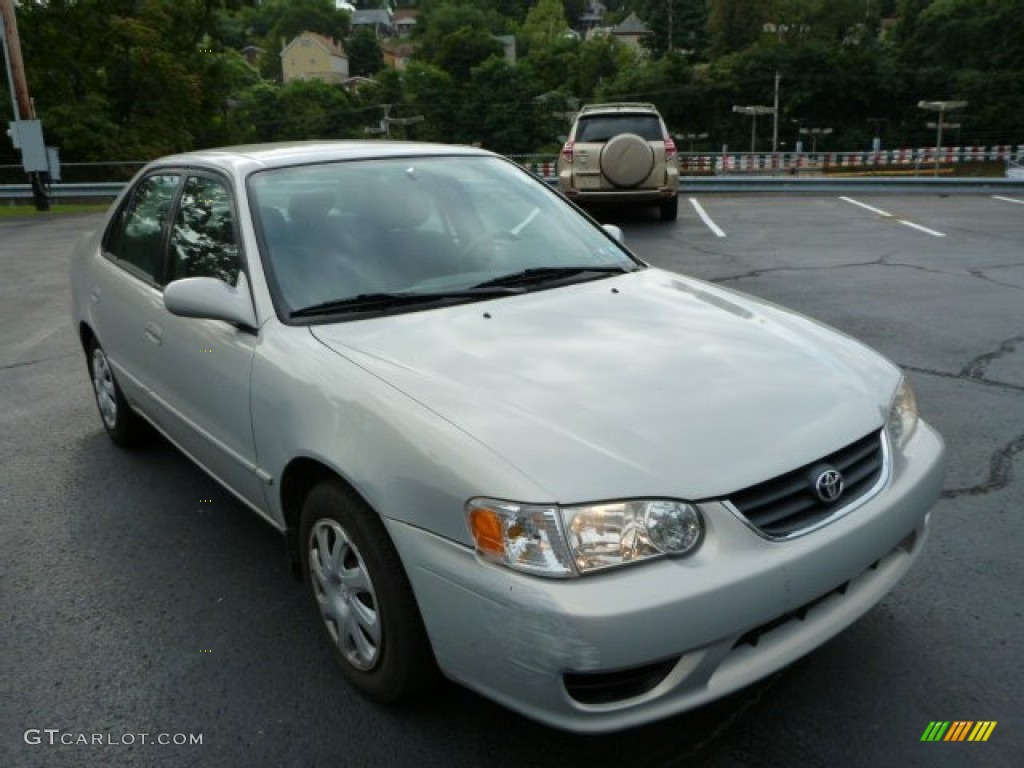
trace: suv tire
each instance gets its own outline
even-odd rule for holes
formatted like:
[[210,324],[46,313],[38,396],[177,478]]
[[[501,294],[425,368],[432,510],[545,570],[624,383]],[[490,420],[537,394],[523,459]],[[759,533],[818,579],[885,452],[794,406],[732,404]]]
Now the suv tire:
[[678,195],[673,195],[673,197],[660,203],[659,208],[660,217],[661,221],[676,221],[678,214]]

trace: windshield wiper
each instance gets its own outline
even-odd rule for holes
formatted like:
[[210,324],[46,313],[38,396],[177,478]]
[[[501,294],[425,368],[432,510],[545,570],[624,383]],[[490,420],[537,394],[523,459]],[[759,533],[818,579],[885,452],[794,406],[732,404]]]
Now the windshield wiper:
[[327,301],[295,310],[288,316],[293,319],[313,316],[351,312],[385,310],[414,304],[436,302],[451,299],[480,299],[520,294],[524,292],[522,288],[491,286],[475,286],[470,288],[432,292],[390,292],[366,293],[346,298]]
[[594,277],[609,274],[621,274],[634,271],[622,265],[578,265],[576,266],[546,267],[531,268],[497,277],[478,284],[473,287],[482,289],[503,286],[521,286],[577,276],[584,276],[591,272]]

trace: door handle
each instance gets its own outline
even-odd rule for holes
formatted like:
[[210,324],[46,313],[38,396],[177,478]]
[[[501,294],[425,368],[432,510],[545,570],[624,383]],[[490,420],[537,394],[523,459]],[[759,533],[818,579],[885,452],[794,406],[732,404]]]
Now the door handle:
[[162,344],[162,330],[156,323],[150,322],[144,326],[144,333],[150,341],[158,345]]
[[93,303],[99,303],[101,298],[101,290],[98,286],[91,291],[90,298]]

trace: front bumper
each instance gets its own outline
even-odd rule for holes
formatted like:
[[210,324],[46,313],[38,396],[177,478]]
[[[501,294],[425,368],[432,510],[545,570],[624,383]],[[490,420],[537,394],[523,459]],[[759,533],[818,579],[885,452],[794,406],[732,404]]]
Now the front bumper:
[[[700,551],[690,558],[662,560],[564,581],[532,577],[480,562],[468,548],[404,524],[388,520],[388,527],[405,563],[439,664],[447,676],[526,715],[556,727],[583,732],[609,731],[637,725],[698,706],[761,679],[824,643],[875,605],[900,579],[920,553],[928,530],[928,513],[942,486],[944,449],[941,438],[922,421],[909,445],[894,455],[892,478],[880,493],[857,510],[814,533],[786,542],[765,541],[718,503],[702,505],[708,533]],[[603,681],[616,676],[605,674],[657,664],[656,680],[636,695],[583,701],[566,688],[566,679]]]

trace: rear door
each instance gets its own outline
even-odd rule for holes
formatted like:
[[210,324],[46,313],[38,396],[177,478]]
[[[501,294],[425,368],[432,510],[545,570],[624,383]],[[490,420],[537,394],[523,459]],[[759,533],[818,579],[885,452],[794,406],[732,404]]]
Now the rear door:
[[159,341],[155,330],[164,311],[162,295],[164,247],[172,206],[183,176],[176,171],[158,170],[139,180],[105,233],[101,256],[95,259],[90,275],[89,296],[95,333],[109,360],[120,387],[132,405],[152,418],[154,406],[152,392]]

